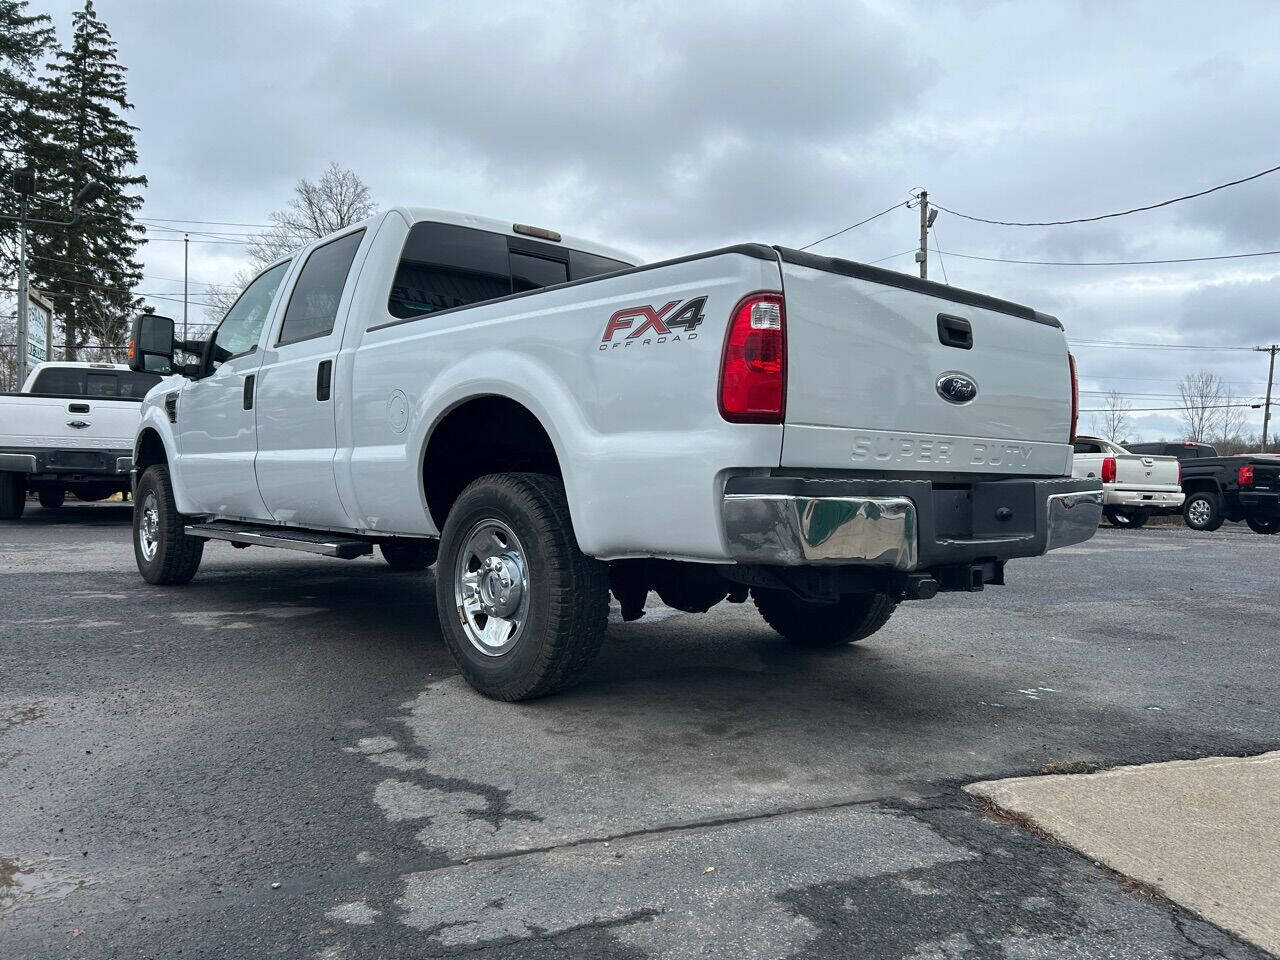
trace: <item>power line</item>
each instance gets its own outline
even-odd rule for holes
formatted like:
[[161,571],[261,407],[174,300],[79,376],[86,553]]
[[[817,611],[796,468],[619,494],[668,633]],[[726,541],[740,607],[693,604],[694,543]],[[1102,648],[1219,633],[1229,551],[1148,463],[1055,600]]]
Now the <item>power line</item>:
[[1265,256],[1280,255],[1280,249],[1245,253],[1197,257],[1122,261],[1061,261],[1031,260],[1004,258],[958,253],[954,251],[946,251],[947,255],[960,258],[989,262],[1032,265],[1075,266],[1121,266],[1170,264],[1215,261],[1261,257]]
[[[62,259],[33,254],[29,254],[29,258],[68,265],[96,269],[93,265]],[[145,278],[178,283],[185,282],[180,278],[161,277],[156,275],[140,274]],[[216,284],[204,281],[189,279],[187,283],[204,286],[219,286]]]
[[1068,338],[1071,345],[1091,346],[1104,346],[1128,349],[1132,348],[1141,349],[1185,349],[1207,351],[1251,351],[1255,348],[1249,346],[1184,344],[1096,339],[1082,339]]
[[821,243],[868,223],[900,207],[906,207],[910,201],[904,201],[895,204],[882,211],[803,246],[798,249],[802,250],[806,250]]
[[1224,189],[1257,179],[1280,170],[1280,164],[1254,174],[1214,186],[1206,189],[1165,200],[1160,202],[1095,216],[1053,221],[1009,221],[986,218],[965,214],[935,203],[933,205],[953,215],[972,221],[995,225],[1010,226],[1031,227],[1063,225],[1092,222],[1124,216],[1159,208],[1212,193]]
[[945,265],[945,261],[943,257],[943,252],[940,247],[940,242],[936,234],[936,226],[930,226],[929,229],[933,231],[934,245],[939,257],[939,263],[942,270],[944,282],[949,286],[949,281]]
[[[1196,410],[1232,408],[1252,408],[1261,409],[1264,405],[1260,402],[1252,403],[1207,404],[1191,403],[1190,408]],[[1165,407],[1133,408],[1124,412],[1131,413],[1158,412],[1185,412],[1188,407],[1179,406],[1175,407]],[[1078,412],[1085,413],[1095,413],[1108,412],[1107,408],[1083,408]]]

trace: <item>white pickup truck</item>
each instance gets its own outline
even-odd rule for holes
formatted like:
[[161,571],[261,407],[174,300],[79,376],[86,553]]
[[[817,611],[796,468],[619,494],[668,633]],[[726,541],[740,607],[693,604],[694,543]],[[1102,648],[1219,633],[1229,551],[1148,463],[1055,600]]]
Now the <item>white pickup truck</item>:
[[[1074,369],[1059,321],[1024,306],[861,264],[750,243],[643,266],[614,250],[538,228],[402,207],[335,234],[269,267],[250,283],[183,375],[148,394],[135,447],[135,554],[143,578],[158,585],[191,581],[207,540],[298,549],[347,558],[379,550],[394,570],[435,566],[437,609],[444,638],[468,681],[488,696],[515,701],[561,689],[581,675],[603,640],[611,589],[627,619],[640,616],[650,589],[671,606],[692,613],[751,595],[765,620],[788,639],[815,646],[855,642],[881,628],[900,601],[1003,582],[1005,561],[1089,539],[1101,518],[1101,484],[1070,478],[1075,409]],[[134,368],[169,373],[174,349],[172,320],[147,315],[134,321]]]
[[60,508],[68,491],[86,502],[129,491],[132,448],[138,427],[142,397],[162,379],[154,373],[132,371],[126,365],[88,362],[49,362],[37,364],[18,393],[0,394],[0,519],[16,520],[23,515],[28,491],[37,493],[42,507]]
[[1113,526],[1124,528],[1140,528],[1154,515],[1180,513],[1185,497],[1181,487],[1181,464],[1177,457],[1132,453],[1120,445],[1098,437],[1078,436],[1074,442],[1073,477],[1101,480],[1104,493],[1104,513]]

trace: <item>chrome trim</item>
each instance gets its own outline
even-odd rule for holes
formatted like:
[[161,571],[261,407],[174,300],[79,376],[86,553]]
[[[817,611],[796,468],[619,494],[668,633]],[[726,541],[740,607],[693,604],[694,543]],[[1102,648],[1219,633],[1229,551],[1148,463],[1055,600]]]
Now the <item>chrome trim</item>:
[[117,473],[131,473],[133,461],[131,456],[129,457],[117,457],[115,469]]
[[860,563],[908,571],[917,565],[917,519],[914,504],[905,497],[817,497],[765,494],[729,494],[723,498],[722,513],[729,553],[737,562],[788,565]]
[[1050,495],[1047,499],[1048,530],[1045,550],[1048,551],[1088,540],[1095,535],[1102,516],[1104,493],[1100,490]]
[[0,471],[28,473],[35,473],[37,469],[37,461],[35,455],[17,454],[0,454]]

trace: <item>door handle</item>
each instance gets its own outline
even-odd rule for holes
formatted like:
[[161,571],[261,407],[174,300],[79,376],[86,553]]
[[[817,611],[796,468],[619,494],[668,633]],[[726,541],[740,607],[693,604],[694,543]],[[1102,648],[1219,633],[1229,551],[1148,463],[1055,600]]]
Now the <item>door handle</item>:
[[73,402],[68,404],[68,412],[73,414],[90,412],[90,406],[86,403],[77,403]]
[[248,410],[253,409],[253,397],[255,381],[255,375],[247,375],[244,382],[243,399],[243,409]]
[[939,313],[937,317],[937,325],[939,340],[943,345],[967,350],[973,348],[973,337],[971,325],[969,321],[959,317]]
[[317,370],[316,389],[316,397],[317,401],[326,401],[330,399],[331,389],[332,366],[333,360],[323,360],[319,365]]

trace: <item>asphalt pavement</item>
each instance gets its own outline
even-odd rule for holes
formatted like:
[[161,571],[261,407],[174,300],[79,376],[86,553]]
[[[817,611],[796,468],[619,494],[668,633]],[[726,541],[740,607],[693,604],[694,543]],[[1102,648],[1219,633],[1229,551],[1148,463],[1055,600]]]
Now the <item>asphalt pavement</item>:
[[814,654],[790,648],[745,604],[688,616],[656,604],[635,624],[615,622],[587,683],[559,697],[517,706],[483,700],[459,679],[438,635],[430,574],[395,574],[373,557],[349,562],[213,543],[196,580],[185,588],[148,587],[133,568],[128,506],[70,503],[0,528],[0,957],[752,957],[1258,957],[1261,951],[1019,823],[987,812],[962,787],[979,780],[1197,757],[1257,754],[1280,747],[1276,602],[1280,540],[1232,526],[1210,535],[1175,527],[1100,531],[1094,541],[1007,567],[1009,586],[902,606],[882,632],[859,646]]

